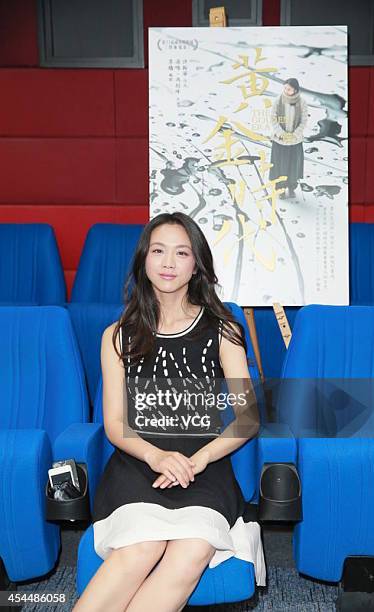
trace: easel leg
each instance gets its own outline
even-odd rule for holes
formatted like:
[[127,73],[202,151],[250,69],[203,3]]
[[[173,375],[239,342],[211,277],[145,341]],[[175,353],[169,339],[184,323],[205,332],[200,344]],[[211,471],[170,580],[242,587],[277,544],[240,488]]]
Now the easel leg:
[[251,340],[258,368],[262,383],[264,383],[264,376],[259,345],[254,315],[254,309],[251,307],[244,307],[244,312],[248,326]]

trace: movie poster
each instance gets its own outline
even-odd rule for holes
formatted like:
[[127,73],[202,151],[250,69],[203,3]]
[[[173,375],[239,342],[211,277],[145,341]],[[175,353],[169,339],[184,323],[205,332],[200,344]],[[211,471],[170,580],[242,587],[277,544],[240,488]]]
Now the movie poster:
[[349,303],[348,234],[347,32],[345,26],[210,28],[150,28],[149,34],[150,218],[162,212],[182,211],[192,217],[202,229],[212,249],[221,299],[245,306],[268,306],[275,302],[289,305]]

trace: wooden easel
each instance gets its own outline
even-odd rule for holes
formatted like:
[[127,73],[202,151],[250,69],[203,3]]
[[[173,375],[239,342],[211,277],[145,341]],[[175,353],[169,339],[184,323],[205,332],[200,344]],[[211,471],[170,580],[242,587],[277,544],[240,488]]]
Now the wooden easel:
[[[254,315],[254,311],[253,307],[243,307],[244,313],[248,326],[251,340],[258,368],[262,382],[264,382],[264,376],[258,339]],[[283,308],[279,303],[274,303],[273,308],[284,342],[287,349],[291,338],[291,333],[287,318]],[[210,27],[226,27],[227,25],[225,7],[216,7],[209,10],[209,19]]]
[[210,27],[225,27],[227,26],[225,9],[224,7],[214,7],[216,8],[211,8],[209,12],[209,19]]
[[264,376],[261,358],[261,355],[259,346],[253,307],[245,307],[243,308],[249,331],[251,340],[256,360],[258,368],[262,383],[264,383]]
[[[244,313],[248,326],[251,340],[258,368],[262,382],[264,382],[264,377],[259,346],[255,321],[254,315],[254,311],[252,307],[243,307]],[[209,19],[210,27],[226,27],[227,23],[225,9],[224,7],[216,7],[209,10]]]
[[280,330],[284,343],[287,349],[288,349],[292,334],[288,321],[288,320],[283,307],[280,303],[274,303],[273,306],[274,313],[276,317]]

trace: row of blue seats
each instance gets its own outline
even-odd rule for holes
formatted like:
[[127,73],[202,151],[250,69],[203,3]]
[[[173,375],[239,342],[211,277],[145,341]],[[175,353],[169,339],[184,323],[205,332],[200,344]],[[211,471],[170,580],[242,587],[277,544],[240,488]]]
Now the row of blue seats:
[[[249,441],[232,454],[233,469],[246,501],[251,502],[258,500],[260,470],[264,464],[278,462],[294,464],[298,470],[302,486],[303,517],[294,530],[294,555],[297,569],[307,576],[335,582],[341,580],[345,558],[354,555],[374,555],[374,531],[371,526],[374,509],[374,489],[371,482],[374,469],[374,413],[371,393],[362,394],[362,387],[349,386],[349,380],[374,380],[374,306],[308,306],[300,309],[295,322],[293,336],[284,362],[275,423],[264,420],[258,437]],[[52,307],[4,307],[0,309],[0,332],[2,339],[0,388],[1,398],[0,425],[0,468],[3,483],[0,489],[0,556],[12,581],[20,581],[46,574],[54,567],[59,553],[60,533],[57,524],[45,520],[44,492],[48,469],[53,461],[71,458],[87,466],[91,507],[99,478],[113,450],[103,431],[101,379],[98,384],[93,419],[89,422],[88,397],[76,338],[68,309]],[[207,568],[190,599],[189,604],[202,605],[244,600],[251,597],[255,589],[253,564],[233,558],[212,569]],[[91,525],[81,539],[78,556],[77,589],[80,594],[102,561],[95,553],[93,545],[93,529]],[[248,356],[251,376],[255,383],[260,379],[249,341]],[[244,326],[248,340],[248,332],[241,308],[230,303],[231,311]],[[330,417],[321,420],[321,391]],[[322,389],[311,384],[312,380],[324,382]],[[256,385],[261,412],[261,387]]]
[[[66,287],[61,260],[53,228],[47,224],[4,224],[0,225],[0,304],[55,305],[63,305],[66,301]],[[144,225],[96,224],[88,231],[72,291],[71,302],[88,303],[118,304],[123,302],[122,290],[125,278],[137,243]]]
[[[0,556],[11,581],[22,581],[46,574],[53,568],[57,560],[60,544],[59,525],[45,519],[44,496],[48,470],[54,461],[71,458],[87,467],[90,509],[92,509],[96,487],[105,466],[114,449],[104,433],[102,407],[102,382],[100,376],[92,422],[90,422],[88,397],[78,345],[68,309],[58,306],[4,306],[0,311],[0,333],[2,338],[0,390],[2,408],[0,412],[0,468],[3,484],[0,490]],[[231,598],[235,601],[253,596],[255,586],[253,563],[232,559],[223,566],[208,570],[192,600],[198,603],[218,603]],[[232,455],[233,468],[246,500],[250,501],[256,497],[258,480],[257,443],[255,438]],[[93,545],[93,529],[91,525],[80,543],[77,582],[77,589],[80,594],[102,561],[96,554]],[[255,382],[259,377],[247,328],[246,329],[251,376]],[[243,311],[233,303],[231,309],[245,326]]]
[[[107,305],[108,311],[123,303],[122,292],[125,278],[131,262],[132,255],[144,225],[97,224],[90,229],[87,235],[73,286],[70,305],[88,378],[91,398],[97,383],[98,368],[89,359],[96,346],[94,342],[90,347],[90,327],[94,321],[96,304]],[[66,294],[64,278],[59,254],[53,230],[50,226],[42,224],[0,224],[0,255],[2,263],[0,270],[0,304],[65,304]],[[350,224],[350,304],[355,305],[374,305],[374,224],[356,224]],[[272,308],[254,308],[263,369],[266,378],[279,378],[286,351]],[[286,313],[292,329],[298,307],[286,307]],[[100,328],[100,320],[95,323]]]

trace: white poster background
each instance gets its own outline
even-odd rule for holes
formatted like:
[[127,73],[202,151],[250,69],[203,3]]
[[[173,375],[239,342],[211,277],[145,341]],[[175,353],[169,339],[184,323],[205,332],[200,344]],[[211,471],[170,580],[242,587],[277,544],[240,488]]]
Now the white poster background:
[[[222,300],[233,301],[243,306],[267,306],[276,301],[288,305],[349,303],[348,239],[347,40],[346,26],[310,27],[208,28],[153,28],[149,30],[150,219],[162,212],[182,211],[192,217],[203,231],[212,250]],[[298,78],[301,93],[308,106],[308,120],[304,135],[304,178],[300,179],[295,198],[279,199],[278,187],[267,182],[271,150],[271,104],[282,93],[284,79]]]

